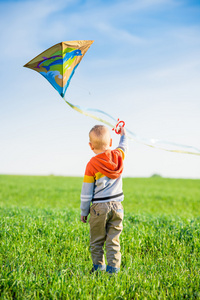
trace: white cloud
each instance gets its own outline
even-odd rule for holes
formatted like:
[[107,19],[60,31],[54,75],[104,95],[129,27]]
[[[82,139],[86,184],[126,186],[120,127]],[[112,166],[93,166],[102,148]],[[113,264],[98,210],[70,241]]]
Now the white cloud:
[[98,23],[97,28],[103,35],[110,39],[110,41],[114,40],[115,41],[117,40],[118,43],[123,42],[127,43],[128,45],[132,44],[133,45],[144,45],[146,41],[145,40],[145,39],[131,33],[126,30],[120,29],[110,25],[102,22],[103,23]]
[[172,37],[174,37],[174,39],[179,41],[180,42],[184,43],[186,45],[191,45],[189,44],[196,45],[200,45],[200,30],[199,26],[194,26],[188,25],[190,26],[183,26],[175,28],[171,32]]
[[0,19],[0,27],[5,29],[0,32],[1,43],[5,46],[1,47],[1,52],[5,57],[18,58],[27,55],[27,53],[33,53],[38,50],[40,51],[38,47],[42,44],[46,45],[47,39],[46,35],[49,31],[48,23],[51,23],[48,18],[52,15],[66,7],[72,3],[72,0],[65,1],[63,0],[57,0],[56,2],[51,0],[38,0],[34,1],[28,1],[8,2],[0,3],[0,12],[1,10]]

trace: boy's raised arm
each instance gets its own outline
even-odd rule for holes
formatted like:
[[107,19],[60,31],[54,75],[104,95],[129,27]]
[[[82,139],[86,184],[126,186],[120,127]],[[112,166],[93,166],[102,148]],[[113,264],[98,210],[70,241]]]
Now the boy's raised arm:
[[121,135],[118,147],[116,148],[119,148],[125,153],[123,154],[127,154],[128,148],[128,143],[127,138],[126,131],[124,127],[121,127],[120,130],[120,135]]

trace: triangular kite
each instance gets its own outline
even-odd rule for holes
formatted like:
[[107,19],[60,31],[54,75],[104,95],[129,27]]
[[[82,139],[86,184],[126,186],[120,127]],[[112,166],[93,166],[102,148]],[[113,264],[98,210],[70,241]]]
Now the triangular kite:
[[71,79],[78,65],[89,48],[94,41],[88,40],[82,40],[80,41],[72,41],[62,42],[55,45],[51,47],[43,52],[23,66],[32,69],[38,72],[46,78],[59,93],[63,98],[69,85]]

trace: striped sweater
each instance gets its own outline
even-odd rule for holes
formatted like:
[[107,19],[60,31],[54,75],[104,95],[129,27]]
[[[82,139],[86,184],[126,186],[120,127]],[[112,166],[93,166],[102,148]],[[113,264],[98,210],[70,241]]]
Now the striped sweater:
[[120,139],[119,146],[114,150],[108,150],[93,157],[88,163],[86,167],[82,188],[81,195],[81,215],[86,217],[89,213],[91,201],[97,203],[113,201],[123,201],[124,197],[122,189],[122,180],[123,162],[125,155],[127,151],[127,138],[124,134]]

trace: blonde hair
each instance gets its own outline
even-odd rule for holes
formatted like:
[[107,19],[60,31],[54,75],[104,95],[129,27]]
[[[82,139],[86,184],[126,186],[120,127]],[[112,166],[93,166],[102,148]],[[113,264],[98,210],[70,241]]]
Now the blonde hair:
[[111,139],[109,130],[108,129],[108,128],[103,125],[95,125],[90,131],[89,133],[90,141],[94,148],[98,150],[104,150],[110,146],[110,139]]

